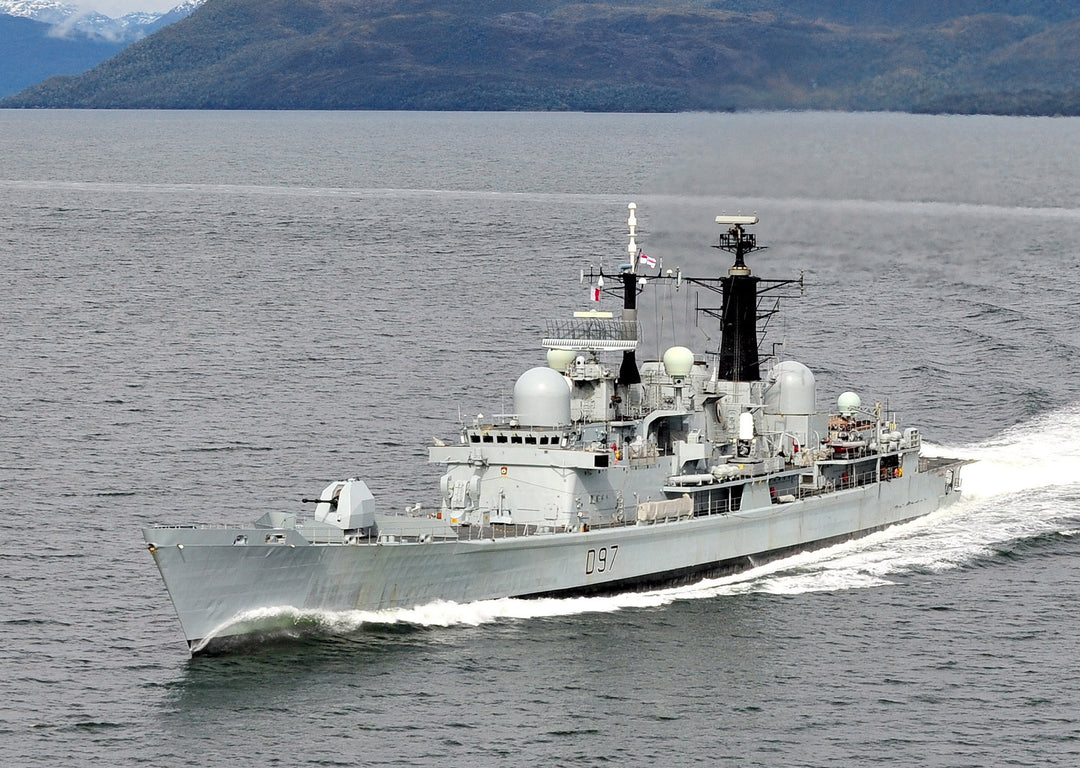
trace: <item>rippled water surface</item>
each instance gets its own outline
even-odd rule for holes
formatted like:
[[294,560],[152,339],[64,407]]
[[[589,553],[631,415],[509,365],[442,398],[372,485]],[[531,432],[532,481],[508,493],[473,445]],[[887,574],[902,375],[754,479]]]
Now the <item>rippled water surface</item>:
[[[820,114],[672,115],[104,112],[0,112],[0,479],[5,511],[0,551],[0,751],[8,765],[642,765],[1076,765],[1080,760],[1080,610],[1080,275],[1080,120]],[[542,360],[543,321],[585,306],[579,268],[623,259],[626,204],[635,200],[647,253],[694,274],[726,265],[714,250],[716,213],[758,212],[764,250],[751,265],[764,276],[806,275],[805,297],[788,303],[767,338],[816,370],[820,405],[848,388],[890,404],[940,452],[968,457],[962,504],[910,525],[735,577],[662,592],[601,598],[438,605],[394,613],[302,615],[288,638],[248,646],[230,655],[191,659],[139,529],[150,522],[244,522],[269,509],[291,509],[334,477],[362,476],[385,506],[433,502],[439,471],[424,462],[432,436],[452,437],[459,417],[506,410],[517,374]],[[694,295],[657,303],[644,294],[641,319],[661,340],[699,345],[717,332],[693,321]]]

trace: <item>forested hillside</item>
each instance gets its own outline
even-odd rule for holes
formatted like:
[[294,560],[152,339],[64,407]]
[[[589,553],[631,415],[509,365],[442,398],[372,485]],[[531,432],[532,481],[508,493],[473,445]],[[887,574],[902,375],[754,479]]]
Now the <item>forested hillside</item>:
[[150,108],[551,110],[651,111],[774,109],[830,109],[1075,114],[1080,107],[1080,8],[1065,2],[1008,0],[876,3],[817,0],[796,3],[771,1],[623,0],[619,3],[505,0],[480,3],[455,0],[210,0],[189,17],[139,41],[83,76],[54,78],[1,102],[3,106]]

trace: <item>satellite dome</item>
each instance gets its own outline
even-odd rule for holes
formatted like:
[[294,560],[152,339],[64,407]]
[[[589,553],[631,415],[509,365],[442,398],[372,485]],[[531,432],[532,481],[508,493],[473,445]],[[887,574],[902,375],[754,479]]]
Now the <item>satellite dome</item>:
[[861,399],[858,394],[849,391],[841,394],[837,400],[837,404],[840,414],[846,417],[852,416],[861,405]]
[[547,427],[566,426],[570,424],[570,390],[567,380],[557,371],[547,367],[536,367],[527,371],[520,376],[514,386],[514,407],[521,426],[543,426]]
[[577,354],[574,350],[558,349],[549,349],[546,355],[548,364],[551,369],[561,372],[565,371],[568,365],[573,362]]
[[765,412],[772,414],[797,415],[810,415],[816,413],[816,387],[814,375],[810,369],[802,363],[788,359],[777,364],[770,370],[769,383],[765,393]]
[[674,346],[665,351],[663,358],[664,366],[669,376],[676,378],[682,378],[688,376],[694,364],[694,353],[689,349],[683,346]]

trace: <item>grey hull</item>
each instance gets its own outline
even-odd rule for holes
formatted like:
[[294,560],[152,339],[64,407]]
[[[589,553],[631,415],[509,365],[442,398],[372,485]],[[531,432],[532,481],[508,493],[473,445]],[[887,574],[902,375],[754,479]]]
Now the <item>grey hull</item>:
[[297,612],[375,611],[412,607],[440,600],[461,603],[505,597],[609,593],[674,583],[741,570],[796,551],[816,548],[920,517],[954,501],[960,494],[945,483],[946,468],[815,497],[719,515],[574,532],[417,543],[311,544],[297,530],[252,528],[147,528],[143,533],[169,591],[190,648],[201,651],[228,637],[271,628]]

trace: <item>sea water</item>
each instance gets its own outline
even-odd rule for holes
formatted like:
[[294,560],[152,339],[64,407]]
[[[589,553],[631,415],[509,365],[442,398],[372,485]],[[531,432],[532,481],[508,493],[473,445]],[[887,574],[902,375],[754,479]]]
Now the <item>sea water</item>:
[[[0,555],[0,755],[17,766],[352,765],[1075,765],[1080,759],[1080,681],[1076,670],[1080,571],[1080,276],[1080,120],[826,114],[664,115],[0,111],[0,382],[0,485],[5,503]],[[431,438],[453,439],[460,421],[508,410],[515,376],[541,362],[544,322],[589,305],[579,270],[623,261],[627,203],[637,202],[642,248],[668,268],[699,274],[727,268],[713,219],[718,213],[758,213],[757,275],[804,278],[805,292],[770,323],[765,345],[812,367],[823,407],[848,388],[899,411],[936,453],[978,460],[963,470],[964,502],[911,524],[738,575],[675,589],[600,598],[439,604],[383,613],[295,613],[290,635],[224,656],[190,658],[139,528],[155,522],[248,522],[270,509],[293,510],[332,478],[362,476],[387,508],[436,503],[438,470],[425,462]],[[657,357],[667,343],[706,344],[718,334],[693,311],[704,300],[687,290],[661,302],[645,287],[640,320],[654,338],[640,356]]]

